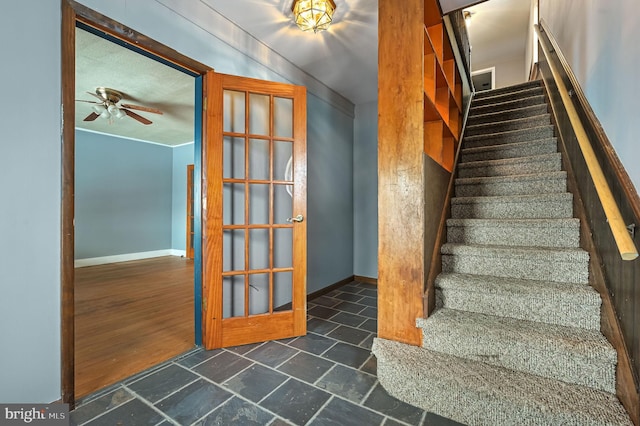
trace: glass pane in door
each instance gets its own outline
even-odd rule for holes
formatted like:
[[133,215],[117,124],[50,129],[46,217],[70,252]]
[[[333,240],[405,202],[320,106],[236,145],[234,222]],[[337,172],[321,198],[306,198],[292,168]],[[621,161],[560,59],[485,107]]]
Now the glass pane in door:
[[274,97],[274,136],[289,138],[293,137],[293,100],[289,98]]
[[223,277],[223,318],[240,317],[245,316],[245,277],[241,275],[234,276],[229,276]]

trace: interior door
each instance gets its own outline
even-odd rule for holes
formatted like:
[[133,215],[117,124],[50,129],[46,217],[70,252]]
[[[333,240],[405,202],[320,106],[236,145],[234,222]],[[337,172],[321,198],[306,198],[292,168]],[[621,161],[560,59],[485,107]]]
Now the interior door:
[[207,349],[245,344],[302,335],[306,332],[306,91],[304,87],[213,73],[206,75],[206,103],[207,125],[205,140],[203,181],[204,207],[203,240],[204,342]]

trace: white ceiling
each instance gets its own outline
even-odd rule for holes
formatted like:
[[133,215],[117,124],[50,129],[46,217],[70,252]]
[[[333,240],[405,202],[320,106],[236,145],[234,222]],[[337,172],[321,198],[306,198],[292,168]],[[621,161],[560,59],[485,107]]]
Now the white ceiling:
[[377,99],[377,38],[378,0],[335,0],[336,8],[332,24],[327,31],[317,33],[300,31],[294,23],[291,8],[293,0],[200,0],[300,68],[357,105]]
[[498,63],[521,56],[523,67],[523,77],[525,68],[524,55],[527,39],[531,0],[491,0],[466,9],[472,13],[471,23],[468,27],[469,40],[471,45],[472,69],[476,69],[473,64]]
[[[213,9],[294,64],[355,104],[375,101],[377,97],[377,0],[335,0],[337,6],[333,23],[328,30],[317,34],[300,32],[292,21],[291,0],[197,0]],[[90,104],[77,102],[76,127],[172,145],[193,141],[193,78],[150,59],[78,29],[77,53],[76,90],[77,99],[92,99],[86,92],[101,86],[111,87],[126,94],[125,102],[161,109],[165,115],[139,113],[155,123],[147,127],[128,117],[111,123],[100,118],[91,123],[82,121],[91,111]],[[470,8],[474,13],[470,34],[473,61],[490,60],[497,62],[519,50],[523,57],[528,21],[530,0],[490,0]],[[464,0],[441,0],[444,11],[458,5]]]

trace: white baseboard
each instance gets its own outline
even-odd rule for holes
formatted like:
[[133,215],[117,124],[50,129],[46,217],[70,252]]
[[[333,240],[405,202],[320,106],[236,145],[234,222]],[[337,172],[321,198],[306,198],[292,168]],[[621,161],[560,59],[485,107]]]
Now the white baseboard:
[[164,250],[160,250],[117,255],[80,259],[76,259],[73,264],[76,268],[121,262],[167,256],[177,256],[184,257],[187,253],[183,250],[168,249]]

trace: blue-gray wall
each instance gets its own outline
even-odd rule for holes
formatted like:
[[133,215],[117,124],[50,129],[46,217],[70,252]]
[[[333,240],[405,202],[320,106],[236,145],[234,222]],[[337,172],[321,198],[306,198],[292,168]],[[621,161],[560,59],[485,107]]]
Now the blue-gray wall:
[[194,164],[194,143],[188,144],[173,148],[173,161],[172,168],[173,172],[172,185],[172,215],[171,238],[171,248],[175,250],[186,250],[186,201],[187,165]]
[[[60,398],[60,216],[61,182],[60,55],[60,1],[23,0],[5,8],[0,16],[0,36],[12,43],[2,43],[2,57],[11,58],[9,65],[0,67],[0,79],[3,83],[3,95],[12,102],[1,117],[3,139],[0,172],[2,179],[1,198],[6,201],[0,208],[0,232],[3,242],[0,252],[0,282],[3,288],[0,303],[0,340],[4,343],[0,352],[0,402],[50,402]],[[125,1],[80,0],[83,4],[221,72],[304,85],[308,87],[309,145],[309,229],[309,290],[313,291],[353,274],[353,201],[352,178],[348,171],[352,167],[353,139],[353,105],[301,71],[247,34],[236,28],[229,30],[231,23],[218,16],[203,2],[187,2],[180,0],[147,0]]]
[[354,185],[354,274],[371,278],[377,278],[378,274],[377,261],[378,239],[377,204],[377,128],[378,122],[377,101],[356,106],[356,112],[353,165]]
[[4,60],[0,70],[0,83],[6,104],[0,117],[2,133],[0,164],[0,271],[0,402],[50,402],[60,398],[60,201],[61,194],[60,107],[60,5],[58,1],[27,0],[13,3],[0,13],[0,38],[5,41],[0,48]]
[[637,190],[640,188],[640,162],[638,162],[638,140],[640,136],[640,121],[637,116],[640,109],[640,81],[636,73],[640,68],[640,54],[638,54],[638,40],[640,40],[640,17],[637,0],[619,0],[607,2],[599,0],[540,0],[540,16],[548,25],[577,78],[588,100]]
[[173,149],[170,147],[80,130],[76,130],[75,171],[75,258],[80,259],[170,249],[171,245]]
[[[308,181],[308,210],[307,214],[308,226],[308,294],[353,275],[353,138],[354,124],[351,118],[331,108],[328,104],[310,95],[308,99],[307,151],[308,165],[307,175]],[[318,120],[318,115],[324,119]]]

